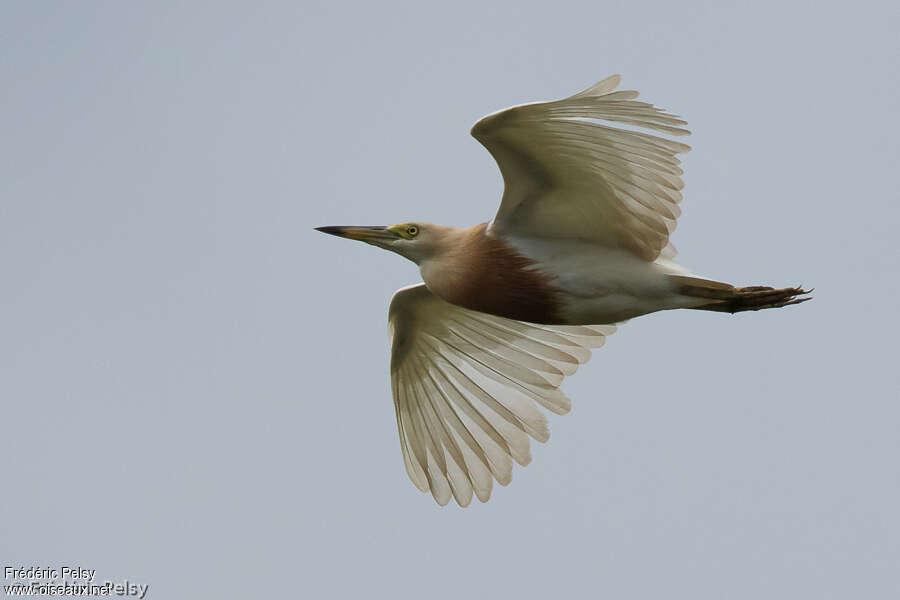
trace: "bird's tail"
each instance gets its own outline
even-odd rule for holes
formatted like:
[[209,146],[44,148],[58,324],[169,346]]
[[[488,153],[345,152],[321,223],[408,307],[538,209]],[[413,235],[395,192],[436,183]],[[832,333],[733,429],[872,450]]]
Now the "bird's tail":
[[777,289],[767,286],[735,287],[729,284],[695,277],[681,276],[669,276],[675,281],[679,294],[698,301],[697,306],[688,306],[692,309],[734,313],[738,312],[782,307],[809,301],[811,297],[800,297],[812,293],[813,289],[805,290],[801,286]]

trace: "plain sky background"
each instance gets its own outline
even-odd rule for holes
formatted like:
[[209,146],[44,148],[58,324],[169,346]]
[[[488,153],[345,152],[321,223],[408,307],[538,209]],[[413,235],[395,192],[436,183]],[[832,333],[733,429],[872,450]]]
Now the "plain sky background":
[[[97,579],[149,583],[151,599],[266,597],[333,598],[836,598],[897,599],[900,595],[900,382],[898,374],[898,159],[900,19],[896,2],[545,2],[301,3],[3,2],[0,13],[0,449],[3,459],[0,554],[3,565],[97,568]],[[491,219],[502,183],[490,155],[467,132],[478,117],[511,104],[566,96],[618,71],[625,88],[688,119],[684,215],[674,236],[683,265],[735,284],[815,285],[815,301],[790,309],[735,315],[685,311],[649,315],[626,324],[564,387],[575,405],[569,416],[550,416],[551,437],[487,504],[441,508],[411,485],[403,469],[388,381],[387,305],[394,289],[420,280],[414,265],[391,253],[316,233],[314,225],[395,223],[417,218],[461,227]]]

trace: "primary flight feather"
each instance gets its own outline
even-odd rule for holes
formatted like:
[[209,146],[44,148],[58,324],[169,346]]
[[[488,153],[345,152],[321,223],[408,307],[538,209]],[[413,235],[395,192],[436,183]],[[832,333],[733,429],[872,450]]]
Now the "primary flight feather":
[[739,287],[695,276],[673,261],[675,252],[668,239],[678,219],[682,185],[678,154],[691,149],[687,145],[659,136],[600,123],[620,123],[673,136],[687,135],[686,121],[637,99],[636,91],[615,91],[620,79],[616,74],[566,99],[515,106],[484,117],[472,127],[472,135],[487,148],[498,164],[504,180],[504,194],[494,220],[465,229],[416,222],[382,227],[333,226],[316,228],[322,232],[358,240],[396,252],[418,264],[424,283],[397,290],[390,304],[391,381],[404,465],[412,482],[444,506],[452,498],[465,507],[474,495],[483,502],[489,498],[494,480],[505,486],[511,479],[513,461],[525,466],[530,460],[529,437],[544,442],[550,437],[541,407],[561,415],[570,409],[569,399],[557,388],[616,329],[615,324],[654,311],[681,308],[729,312],[781,307],[809,300],[800,287],[777,289],[765,286]]

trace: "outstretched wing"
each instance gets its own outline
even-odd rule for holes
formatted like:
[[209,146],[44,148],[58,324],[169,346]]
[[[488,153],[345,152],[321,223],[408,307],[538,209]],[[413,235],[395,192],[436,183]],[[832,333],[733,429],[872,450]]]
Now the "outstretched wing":
[[389,326],[392,342],[391,383],[405,468],[411,480],[421,491],[430,491],[440,505],[448,504],[451,494],[462,507],[469,504],[473,493],[483,502],[489,499],[494,478],[503,486],[510,482],[513,460],[524,466],[530,462],[529,436],[542,442],[550,438],[546,420],[538,405],[561,415],[570,409],[570,402],[558,388],[564,377],[590,358],[590,348],[601,346],[616,326],[545,326],[510,320],[470,310],[442,301],[421,284],[397,290],[389,308]]
[[579,238],[609,247],[624,249],[647,261],[654,261],[667,245],[669,234],[675,227],[683,185],[677,154],[691,149],[687,145],[650,134],[603,125],[594,120],[616,122],[673,135],[687,135],[686,122],[650,104],[636,101],[637,91],[612,91],[619,85],[620,76],[614,75],[577,94],[561,100],[516,106],[485,117],[473,126],[471,133],[494,157],[501,171],[505,186],[501,205],[490,227],[499,233],[555,238]]

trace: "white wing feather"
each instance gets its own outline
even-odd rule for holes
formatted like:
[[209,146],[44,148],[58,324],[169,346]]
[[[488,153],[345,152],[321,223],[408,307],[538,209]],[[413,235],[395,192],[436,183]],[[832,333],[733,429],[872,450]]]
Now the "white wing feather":
[[633,100],[639,95],[634,91],[612,91],[619,85],[619,75],[614,75],[577,94],[561,100],[516,106],[485,117],[472,126],[472,135],[486,147],[496,160],[503,176],[505,187],[501,205],[491,225],[492,229],[502,235],[516,234],[528,236],[584,239],[604,246],[624,249],[647,261],[654,261],[667,246],[669,236],[680,213],[679,206],[683,186],[677,154],[691,149],[687,145],[649,134],[602,125],[593,120],[623,123],[672,135],[687,135],[686,122],[650,104]]
[[472,311],[448,303],[431,294],[423,283],[398,290],[389,308],[389,326],[392,340],[391,379],[402,452],[407,473],[418,489],[431,492],[438,503],[445,506],[452,496],[461,507],[469,504],[473,494],[483,502],[489,498],[494,478],[503,486],[510,482],[513,460],[524,466],[530,462],[529,436],[542,442],[550,438],[546,419],[537,404],[561,415],[570,409],[570,401],[557,389],[562,380],[590,358],[590,349],[601,346],[616,326],[547,326],[520,322]]

